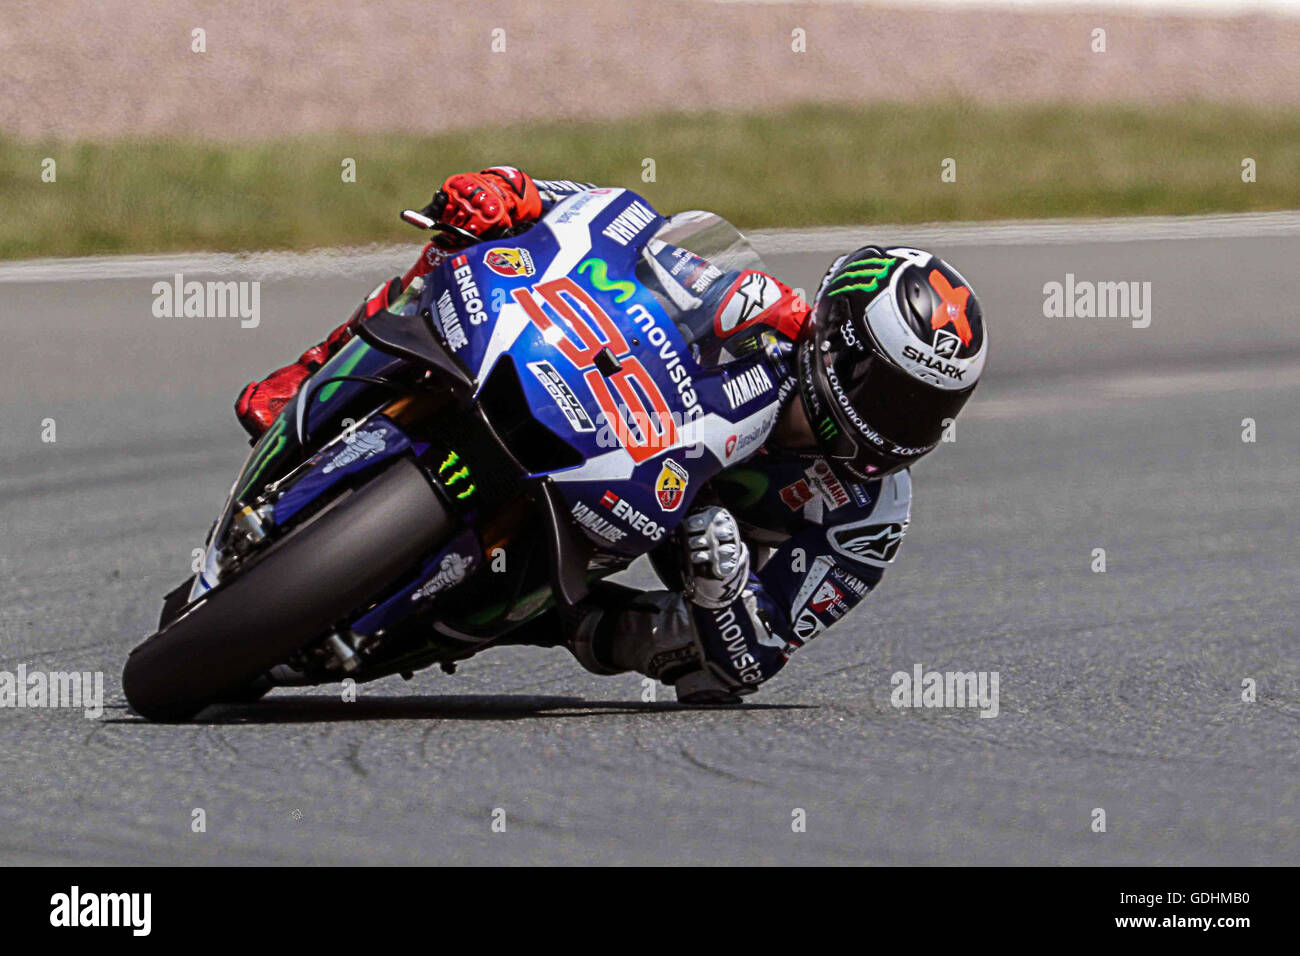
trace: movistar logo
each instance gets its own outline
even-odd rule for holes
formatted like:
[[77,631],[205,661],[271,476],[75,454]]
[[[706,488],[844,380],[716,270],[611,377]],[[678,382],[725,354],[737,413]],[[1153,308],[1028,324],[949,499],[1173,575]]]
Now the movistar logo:
[[439,468],[438,475],[443,484],[449,491],[462,480],[469,480],[468,485],[457,491],[456,498],[465,499],[474,493],[476,487],[470,478],[470,471],[467,465],[455,466],[461,461],[457,452],[451,451]]
[[632,297],[636,290],[635,285],[629,281],[611,281],[608,277],[608,263],[600,257],[589,257],[579,264],[577,270],[580,275],[590,271],[589,280],[596,289],[606,292],[619,292],[614,301],[621,303]]
[[877,290],[881,279],[887,276],[899,259],[895,258],[864,257],[845,264],[831,283],[825,295],[832,296],[852,291],[873,292]]

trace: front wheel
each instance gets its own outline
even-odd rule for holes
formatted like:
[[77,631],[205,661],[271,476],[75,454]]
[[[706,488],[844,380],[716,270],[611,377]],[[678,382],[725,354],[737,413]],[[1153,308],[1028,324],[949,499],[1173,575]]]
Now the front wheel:
[[331,628],[342,617],[362,606],[446,537],[454,523],[419,466],[403,458],[367,484],[340,497],[318,515],[271,546],[262,559],[242,575],[197,600],[169,624],[133,650],[123,671],[123,690],[132,709],[150,720],[186,720],[211,703],[238,698],[258,676]]

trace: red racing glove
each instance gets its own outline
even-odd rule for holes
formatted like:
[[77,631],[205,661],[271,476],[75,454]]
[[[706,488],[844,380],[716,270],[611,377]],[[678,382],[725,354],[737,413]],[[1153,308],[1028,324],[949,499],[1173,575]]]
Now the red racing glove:
[[482,238],[491,238],[503,235],[513,227],[537,218],[542,212],[541,197],[531,177],[514,167],[503,166],[490,168],[479,173],[460,173],[447,178],[426,210],[431,217]]

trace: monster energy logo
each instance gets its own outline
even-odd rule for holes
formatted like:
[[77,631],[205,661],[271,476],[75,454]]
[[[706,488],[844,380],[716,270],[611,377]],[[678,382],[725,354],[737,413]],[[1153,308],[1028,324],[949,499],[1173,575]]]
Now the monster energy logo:
[[[826,294],[832,296],[852,291],[873,292],[877,290],[881,279],[888,275],[889,271],[898,260],[894,258],[863,257],[846,264],[831,282]],[[849,285],[838,285],[848,279]]]
[[817,434],[820,439],[824,440],[828,440],[834,437],[838,434],[838,428],[831,417],[827,416],[822,419],[817,428]]
[[260,441],[255,457],[249,466],[249,477],[240,490],[238,496],[243,496],[254,484],[271,461],[276,457],[286,444],[285,429],[285,417],[281,415]]
[[[460,461],[460,456],[455,451],[451,451],[439,468],[438,475],[445,488],[450,490],[461,481],[470,479],[470,471],[468,466],[455,467]],[[456,493],[457,499],[464,499],[473,494],[477,486],[471,481],[468,485]],[[450,474],[446,474],[449,469],[455,469]]]

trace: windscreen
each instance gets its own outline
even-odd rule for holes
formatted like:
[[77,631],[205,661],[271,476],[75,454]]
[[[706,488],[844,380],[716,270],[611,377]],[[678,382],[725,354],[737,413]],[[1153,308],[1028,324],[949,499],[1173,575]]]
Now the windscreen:
[[746,269],[770,272],[763,260],[745,237],[730,222],[712,213],[698,210],[679,213],[669,218],[651,240],[685,249],[710,262],[724,272],[737,271]]

